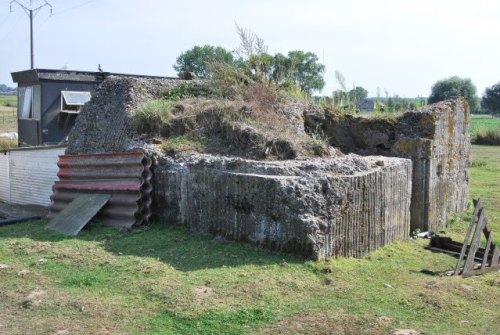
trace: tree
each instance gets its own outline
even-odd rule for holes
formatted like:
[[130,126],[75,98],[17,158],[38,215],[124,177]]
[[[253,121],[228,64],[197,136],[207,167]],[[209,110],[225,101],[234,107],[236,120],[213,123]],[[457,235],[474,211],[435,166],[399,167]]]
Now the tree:
[[362,87],[358,86],[355,87],[355,88],[349,91],[349,94],[350,100],[354,102],[355,104],[367,98],[368,94],[368,91]]
[[290,67],[290,75],[293,81],[300,86],[301,90],[310,94],[316,90],[321,90],[325,84],[323,77],[323,73],[325,72],[325,66],[319,63],[318,57],[314,53],[297,50],[295,51],[290,51],[288,55]]
[[500,82],[486,89],[481,101],[481,105],[483,109],[492,114],[500,114]]
[[431,90],[431,94],[428,99],[428,103],[433,103],[453,98],[460,97],[460,96],[465,98],[469,104],[471,113],[475,113],[479,111],[480,107],[479,104],[479,100],[476,94],[476,88],[473,84],[470,79],[466,78],[461,78],[457,76],[452,77],[438,81],[432,86]]
[[209,75],[207,64],[216,62],[232,64],[234,60],[232,53],[221,47],[216,47],[209,45],[205,45],[203,46],[196,46],[191,49],[184,52],[177,58],[176,63],[177,64],[172,67],[177,71],[179,75],[184,72],[193,72],[198,77],[207,78]]
[[4,84],[0,84],[0,92],[5,93],[11,93],[15,91],[17,89],[13,88],[12,88]]

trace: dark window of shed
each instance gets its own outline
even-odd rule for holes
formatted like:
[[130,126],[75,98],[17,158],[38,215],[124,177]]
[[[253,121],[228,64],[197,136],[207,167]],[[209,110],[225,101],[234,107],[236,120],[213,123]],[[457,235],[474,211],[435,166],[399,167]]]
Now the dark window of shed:
[[78,114],[80,111],[83,105],[91,99],[91,92],[63,91],[61,93],[61,112],[72,114]]

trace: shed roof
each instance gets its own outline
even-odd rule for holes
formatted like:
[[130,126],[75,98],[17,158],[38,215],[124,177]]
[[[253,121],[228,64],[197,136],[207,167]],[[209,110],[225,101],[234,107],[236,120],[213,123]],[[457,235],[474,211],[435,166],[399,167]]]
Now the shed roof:
[[102,82],[107,77],[111,75],[115,76],[130,77],[146,78],[169,79],[175,79],[170,77],[168,77],[128,74],[105,72],[94,72],[90,71],[68,70],[45,69],[31,69],[23,71],[12,72],[11,75],[14,82],[22,84],[25,83],[36,83],[42,81],[61,81],[84,82]]

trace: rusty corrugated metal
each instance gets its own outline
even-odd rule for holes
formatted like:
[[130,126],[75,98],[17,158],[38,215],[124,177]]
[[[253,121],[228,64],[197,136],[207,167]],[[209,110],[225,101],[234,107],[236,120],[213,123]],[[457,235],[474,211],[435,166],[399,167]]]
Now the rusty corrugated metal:
[[59,179],[53,187],[52,203],[48,217],[52,218],[81,193],[111,193],[111,198],[95,218],[107,226],[114,226],[129,227],[147,222],[151,216],[151,193],[152,189],[151,182],[152,175],[151,170],[151,160],[142,152],[128,152],[126,153],[66,155],[59,156],[59,170],[58,175]]

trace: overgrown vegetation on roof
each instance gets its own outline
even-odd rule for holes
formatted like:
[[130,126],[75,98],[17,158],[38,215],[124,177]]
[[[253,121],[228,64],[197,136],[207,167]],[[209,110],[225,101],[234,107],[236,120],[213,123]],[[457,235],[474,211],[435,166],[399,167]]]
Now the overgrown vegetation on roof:
[[159,99],[146,102],[136,111],[134,118],[137,130],[151,138],[155,138],[156,142],[161,141],[164,149],[168,153],[173,154],[183,151],[193,151],[233,155],[254,159],[291,159],[303,157],[325,156],[329,153],[325,142],[318,137],[308,135],[304,130],[301,103],[292,97],[288,90],[283,89],[273,81],[264,80],[258,75],[251,76],[239,67],[224,63],[212,63],[209,67],[212,79],[207,84],[189,83],[181,84],[164,91]]

